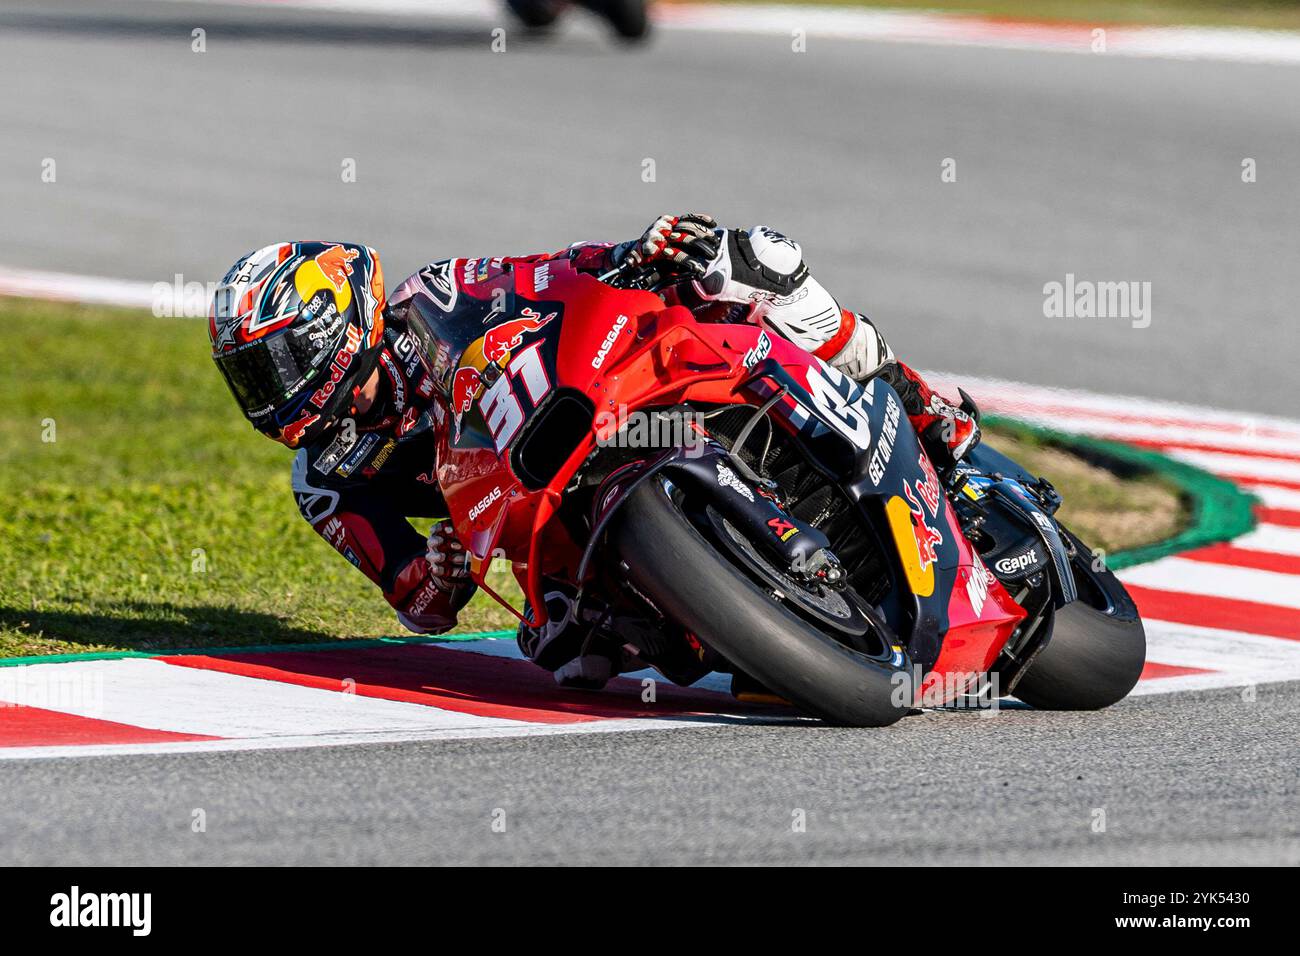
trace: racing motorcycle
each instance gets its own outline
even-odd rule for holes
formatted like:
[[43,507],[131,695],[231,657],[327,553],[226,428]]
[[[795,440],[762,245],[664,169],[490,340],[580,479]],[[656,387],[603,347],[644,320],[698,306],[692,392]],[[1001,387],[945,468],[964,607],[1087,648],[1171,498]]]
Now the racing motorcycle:
[[[428,354],[446,400],[437,475],[478,585],[534,628],[563,612],[596,622],[586,640],[604,643],[626,662],[655,667],[675,682],[691,683],[710,671],[731,672],[734,688],[756,689],[838,725],[885,726],[914,709],[1011,694],[1038,708],[1096,710],[1120,700],[1133,688],[1144,665],[1145,637],[1137,609],[1120,583],[1054,515],[1062,500],[1052,486],[984,444],[941,477],[909,423],[898,394],[879,376],[860,385],[792,343],[752,325],[710,321],[681,305],[666,305],[658,275],[627,276],[617,289],[560,261],[546,261],[468,285],[442,275],[439,294],[413,297],[407,323]],[[490,587],[488,572],[495,560],[508,561],[527,601],[517,609]],[[556,587],[575,597],[566,605],[547,604]]]

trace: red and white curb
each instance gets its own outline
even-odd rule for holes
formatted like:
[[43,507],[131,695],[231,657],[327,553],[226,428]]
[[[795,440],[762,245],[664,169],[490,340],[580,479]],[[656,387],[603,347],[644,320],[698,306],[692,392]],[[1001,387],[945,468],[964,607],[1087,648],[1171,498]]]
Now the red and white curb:
[[1202,547],[1117,572],[1137,602],[1147,628],[1149,667],[1134,694],[1246,685],[1300,679],[1300,450],[1300,422],[1273,416],[1226,412],[1146,399],[1105,396],[999,381],[950,378],[980,397],[983,408],[1064,432],[1103,438],[1153,450],[1220,476],[1257,498],[1255,529],[1229,542]]
[[0,759],[17,758],[316,747],[349,744],[677,728],[732,722],[805,721],[785,708],[739,703],[721,690],[726,684],[714,677],[693,688],[677,688],[648,672],[618,678],[599,694],[557,689],[550,674],[519,658],[513,641],[487,640],[452,644],[403,644],[355,649],[231,653],[35,664],[0,668],[0,726]]
[[[650,9],[658,26],[667,29],[792,37],[797,35],[848,40],[1030,50],[1124,56],[1300,64],[1300,35],[1291,31],[1179,26],[1171,27],[1120,26],[1102,23],[1055,23],[922,11],[860,8],[806,4],[726,4],[658,2]],[[187,0],[193,3],[272,7],[370,15],[473,19],[509,29],[515,22],[505,12],[504,0]],[[565,24],[568,29],[589,30],[596,26],[586,17],[570,17]]]

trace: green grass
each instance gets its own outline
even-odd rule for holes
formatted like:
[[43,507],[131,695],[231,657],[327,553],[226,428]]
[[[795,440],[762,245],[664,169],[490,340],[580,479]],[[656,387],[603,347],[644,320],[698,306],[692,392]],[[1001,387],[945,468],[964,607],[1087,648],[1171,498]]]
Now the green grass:
[[[0,570],[0,657],[126,649],[138,650],[308,642],[405,635],[375,587],[323,542],[299,516],[288,485],[291,452],[258,436],[241,418],[210,360],[204,321],[155,319],[143,313],[0,298],[0,326],[6,334],[7,354],[0,380]],[[1103,502],[1105,512],[1124,514],[1129,487],[1103,475],[1065,489],[1070,508]],[[482,593],[462,614],[460,631],[512,628],[514,619]],[[1060,453],[1025,443],[1014,451],[1029,458]],[[493,584],[519,595],[504,571]],[[42,440],[52,419],[54,441]]]
[[[405,634],[373,585],[325,545],[299,516],[288,486],[291,453],[255,434],[238,413],[209,356],[203,321],[156,319],[144,313],[0,299],[0,325],[6,332],[8,354],[0,380],[0,602],[0,656],[104,650],[303,642]],[[466,630],[506,627],[506,614],[481,595],[461,617]],[[42,441],[46,419],[54,421],[54,442]]]
[[[949,12],[997,17],[1075,22],[1102,25],[1137,24],[1166,25],[1210,25],[1259,28],[1300,29],[1300,0],[1243,0],[1239,2],[1224,0],[1024,0],[896,0],[874,3],[861,0],[757,0],[761,2],[845,6]],[[733,0],[737,2],[754,2],[750,0]]]

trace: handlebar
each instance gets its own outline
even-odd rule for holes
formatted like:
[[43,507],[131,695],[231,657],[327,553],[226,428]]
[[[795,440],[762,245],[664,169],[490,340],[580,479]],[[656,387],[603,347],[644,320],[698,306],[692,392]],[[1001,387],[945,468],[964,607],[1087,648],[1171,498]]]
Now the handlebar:
[[623,280],[617,283],[619,288],[636,289],[657,293],[682,280],[681,276],[665,276],[654,266],[640,261],[634,262],[630,261],[629,256],[613,268],[598,276],[599,281],[614,285],[616,280]]

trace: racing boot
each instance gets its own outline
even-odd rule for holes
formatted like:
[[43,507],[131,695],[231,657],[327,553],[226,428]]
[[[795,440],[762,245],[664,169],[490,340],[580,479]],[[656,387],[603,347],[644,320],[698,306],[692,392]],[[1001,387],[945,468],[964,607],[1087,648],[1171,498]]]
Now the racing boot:
[[927,453],[940,470],[948,471],[977,445],[981,436],[978,407],[964,391],[959,389],[962,400],[958,406],[936,393],[911,367],[895,359],[882,367],[879,374],[902,397],[904,408]]

